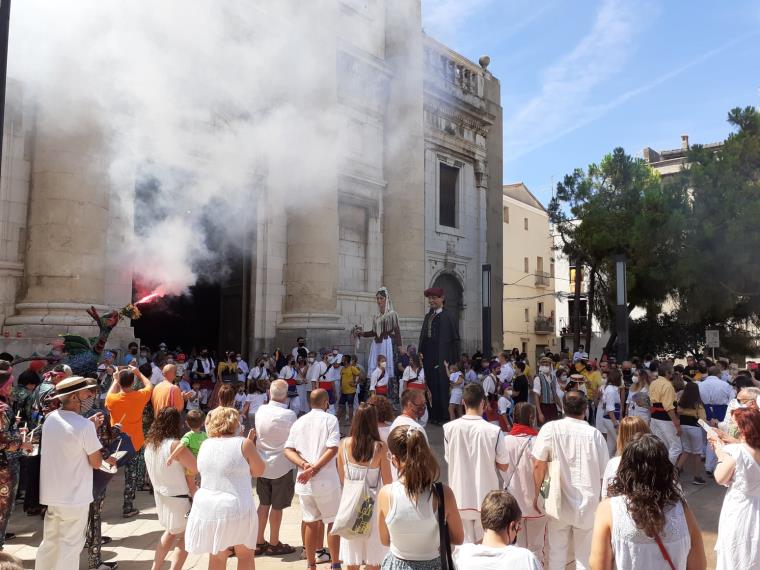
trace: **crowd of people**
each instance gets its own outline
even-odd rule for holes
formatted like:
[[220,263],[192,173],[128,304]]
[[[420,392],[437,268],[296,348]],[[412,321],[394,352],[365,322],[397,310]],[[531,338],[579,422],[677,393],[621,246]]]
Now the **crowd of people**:
[[[283,513],[298,499],[302,518],[301,552],[308,569],[327,562],[332,568],[400,570],[461,569],[560,570],[573,560],[578,569],[701,569],[707,567],[701,532],[684,493],[687,485],[703,485],[708,477],[728,487],[719,521],[716,553],[719,569],[760,567],[760,382],[749,372],[722,361],[689,358],[684,365],[651,356],[624,362],[605,357],[596,362],[584,352],[542,355],[536,369],[518,349],[495,356],[436,354],[436,371],[427,366],[441,311],[433,303],[418,346],[401,344],[387,291],[378,291],[379,314],[372,332],[357,331],[356,338],[372,338],[368,363],[333,348],[311,351],[302,337],[291,350],[260,354],[250,363],[233,351],[218,362],[206,348],[191,355],[162,346],[154,353],[134,343],[121,355],[106,353],[96,378],[79,377],[64,363],[47,370],[43,361],[32,361],[16,381],[10,363],[0,360],[0,540],[10,539],[5,532],[19,488],[28,514],[44,514],[44,529],[35,564],[38,570],[78,568],[81,549],[87,547],[89,568],[116,569],[118,561],[103,561],[100,548],[112,539],[101,534],[101,512],[108,485],[120,468],[124,473],[123,518],[136,517],[135,496],[140,489],[153,492],[161,534],[152,569],[156,570],[171,556],[171,569],[181,570],[188,554],[208,554],[210,570],[225,568],[231,556],[239,568],[252,569],[254,557],[292,555],[299,549],[280,540]],[[431,424],[442,424],[444,467],[429,443]],[[445,467],[448,485],[439,482]]]

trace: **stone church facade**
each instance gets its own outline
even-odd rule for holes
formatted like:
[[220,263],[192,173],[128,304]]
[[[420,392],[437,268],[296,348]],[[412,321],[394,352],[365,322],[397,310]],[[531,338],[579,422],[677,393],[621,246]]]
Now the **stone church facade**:
[[[338,0],[336,4],[352,37],[335,38],[335,89],[333,95],[350,149],[318,184],[320,201],[287,208],[265,191],[258,202],[257,220],[236,285],[222,288],[220,349],[239,347],[248,354],[276,346],[289,347],[302,334],[311,348],[337,345],[349,351],[349,332],[355,324],[369,329],[376,308],[375,293],[382,285],[388,288],[401,321],[404,341],[416,343],[426,306],[422,291],[433,285],[447,290],[448,305],[458,318],[463,351],[482,349],[482,266],[491,264],[491,289],[498,292],[502,274],[502,120],[499,83],[487,69],[487,59],[477,65],[421,32],[420,3],[406,0]],[[74,140],[57,132],[43,111],[24,104],[23,86],[9,82],[0,203],[0,346],[19,353],[37,349],[61,332],[91,333],[85,306],[121,307],[131,300],[131,281],[124,271],[113,271],[123,239],[117,228],[130,225],[132,208],[109,198],[113,194],[100,190],[106,174],[99,160],[97,133],[86,133]],[[491,320],[492,337],[498,345],[502,335],[501,310],[496,309]],[[134,334],[125,322],[114,331],[114,344],[121,345]],[[500,308],[500,299],[492,299],[492,306]]]

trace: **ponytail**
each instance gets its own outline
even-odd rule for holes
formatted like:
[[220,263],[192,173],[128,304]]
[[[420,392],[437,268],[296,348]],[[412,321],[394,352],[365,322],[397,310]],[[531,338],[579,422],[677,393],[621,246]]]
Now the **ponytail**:
[[429,491],[434,483],[439,479],[440,471],[438,463],[428,444],[423,430],[416,426],[398,426],[390,432],[388,439],[388,445],[391,453],[399,461],[399,478],[403,478],[403,482],[408,496],[415,500],[425,491]]

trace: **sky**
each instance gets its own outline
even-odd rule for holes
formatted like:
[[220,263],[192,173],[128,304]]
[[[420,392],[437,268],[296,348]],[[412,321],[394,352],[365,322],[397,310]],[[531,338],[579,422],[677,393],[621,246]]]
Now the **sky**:
[[522,181],[545,205],[551,197],[553,186],[567,174],[597,161],[620,145],[630,154],[641,157],[644,146],[658,150],[679,148],[681,134],[688,134],[691,144],[721,141],[732,131],[726,121],[728,111],[735,106],[760,106],[760,0],[713,1],[621,0],[422,0],[424,31],[475,62],[486,53],[491,59],[489,70],[500,80],[504,122],[504,184]]

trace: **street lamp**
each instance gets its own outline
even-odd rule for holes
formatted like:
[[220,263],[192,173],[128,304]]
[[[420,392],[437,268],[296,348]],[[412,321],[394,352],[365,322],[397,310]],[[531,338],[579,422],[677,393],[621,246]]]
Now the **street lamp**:
[[628,330],[627,290],[626,269],[626,258],[623,254],[614,256],[616,281],[616,318],[617,340],[617,358],[618,362],[622,362],[628,359],[628,351],[629,347]]
[[491,264],[484,264],[482,267],[482,326],[483,352],[484,358],[491,358],[491,345],[492,341],[491,336]]

